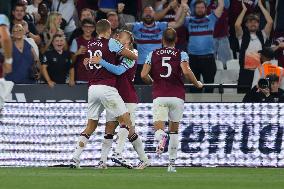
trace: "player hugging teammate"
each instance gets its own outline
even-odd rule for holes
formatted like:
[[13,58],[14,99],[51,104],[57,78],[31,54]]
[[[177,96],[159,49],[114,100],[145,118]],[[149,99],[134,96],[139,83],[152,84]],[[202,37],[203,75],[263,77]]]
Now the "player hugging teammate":
[[[70,163],[71,168],[79,168],[80,156],[90,137],[97,127],[99,117],[103,110],[106,109],[106,123],[104,140],[102,144],[101,158],[97,168],[107,169],[107,158],[111,148],[115,129],[119,125],[117,145],[111,158],[113,162],[117,163],[127,168],[134,168],[123,158],[122,154],[127,138],[132,144],[140,159],[137,169],[143,169],[150,165],[148,158],[144,151],[143,143],[135,131],[135,112],[138,100],[133,82],[137,65],[136,59],[139,53],[133,47],[133,37],[131,32],[127,31],[122,31],[118,33],[117,39],[110,38],[111,32],[110,23],[106,20],[99,20],[96,26],[97,38],[89,44],[88,51],[92,53],[90,59],[85,59],[84,63],[91,73],[91,77],[89,82],[88,99],[88,122],[87,126],[80,136]],[[187,54],[174,48],[176,37],[175,30],[171,28],[165,31],[163,37],[163,42],[164,48],[156,50],[153,54],[160,51],[173,53],[170,56],[165,53],[158,55],[159,58],[150,58],[151,55],[149,55],[142,73],[142,78],[148,83],[153,83],[149,75],[152,61],[153,65],[152,72],[153,75],[154,121],[156,131],[155,136],[158,141],[157,154],[162,154],[167,136],[164,130],[163,122],[168,120],[168,116],[164,116],[169,114],[170,126],[170,142],[169,146],[170,162],[168,171],[175,172],[174,164],[177,154],[178,137],[177,133],[178,127],[178,123],[182,117],[185,92],[182,80],[182,73],[198,87],[202,87],[202,84],[196,80],[188,65],[188,58]],[[167,94],[165,99],[162,99],[159,94]],[[176,91],[178,95],[167,93],[170,91]],[[159,93],[159,85],[164,86]],[[167,85],[163,84],[170,83]]]
[[[102,156],[98,166],[98,168],[107,168],[106,162],[108,154],[111,149],[114,131],[117,125],[117,121],[120,125],[120,128],[118,132],[118,139],[114,154],[111,159],[115,162],[127,168],[132,168],[132,165],[126,162],[122,156],[122,152],[127,138],[132,143],[142,162],[137,167],[142,169],[149,165],[149,161],[144,151],[144,147],[141,140],[135,132],[133,125],[135,119],[134,116],[134,112],[136,108],[137,98],[132,82],[136,67],[137,51],[133,50],[131,51],[123,46],[121,43],[130,48],[131,48],[133,41],[131,33],[125,31],[120,33],[118,38],[120,41],[110,38],[111,32],[110,23],[106,20],[99,20],[96,26],[96,31],[99,37],[89,44],[88,49],[94,55],[84,61],[91,73],[91,77],[89,82],[88,101],[88,123],[86,129],[82,132],[75,149],[70,165],[71,168],[79,167],[80,156],[87,143],[90,136],[95,130],[97,126],[99,117],[103,110],[106,109],[106,118],[107,122],[105,131],[106,132],[102,146]],[[125,91],[126,85],[128,90]]]

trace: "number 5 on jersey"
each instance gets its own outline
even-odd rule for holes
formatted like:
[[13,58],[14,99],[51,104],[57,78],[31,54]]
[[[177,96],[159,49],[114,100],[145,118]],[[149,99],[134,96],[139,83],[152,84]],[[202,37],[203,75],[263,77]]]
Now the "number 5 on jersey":
[[169,63],[169,62],[171,58],[172,57],[162,57],[162,67],[166,67],[167,69],[167,73],[165,75],[161,74],[160,73],[160,77],[165,78],[169,77],[170,76],[172,72],[172,68],[170,64]]
[[[88,52],[90,56],[91,59],[93,56],[101,56],[102,58],[102,52],[100,50],[96,50],[94,53],[90,50],[88,50]],[[91,70],[95,68],[94,67],[97,69],[103,68],[101,67],[103,66],[96,64],[88,64],[88,65]]]

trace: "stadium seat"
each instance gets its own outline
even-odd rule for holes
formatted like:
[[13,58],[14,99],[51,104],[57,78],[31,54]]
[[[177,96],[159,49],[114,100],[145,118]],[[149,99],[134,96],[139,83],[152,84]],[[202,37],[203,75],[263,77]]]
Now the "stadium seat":
[[240,68],[239,64],[239,60],[237,59],[233,59],[231,60],[230,60],[226,62],[227,70],[239,70]]
[[216,60],[216,64],[217,70],[224,70],[224,67],[222,62],[218,60]]

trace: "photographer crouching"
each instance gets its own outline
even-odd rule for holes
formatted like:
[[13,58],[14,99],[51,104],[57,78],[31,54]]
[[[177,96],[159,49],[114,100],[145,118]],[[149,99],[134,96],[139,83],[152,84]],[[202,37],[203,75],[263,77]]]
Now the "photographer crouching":
[[251,89],[245,96],[242,102],[259,103],[264,102],[269,103],[273,103],[284,102],[284,90],[283,90],[279,88],[280,86],[279,77],[275,74],[270,74],[263,78],[259,79],[258,84]]

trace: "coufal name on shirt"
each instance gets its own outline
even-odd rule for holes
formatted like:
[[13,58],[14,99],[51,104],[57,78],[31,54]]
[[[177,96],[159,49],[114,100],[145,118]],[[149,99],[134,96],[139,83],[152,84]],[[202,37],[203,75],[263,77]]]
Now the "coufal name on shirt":
[[156,52],[157,55],[161,55],[166,54],[176,56],[177,54],[177,52],[170,49],[163,49]]

